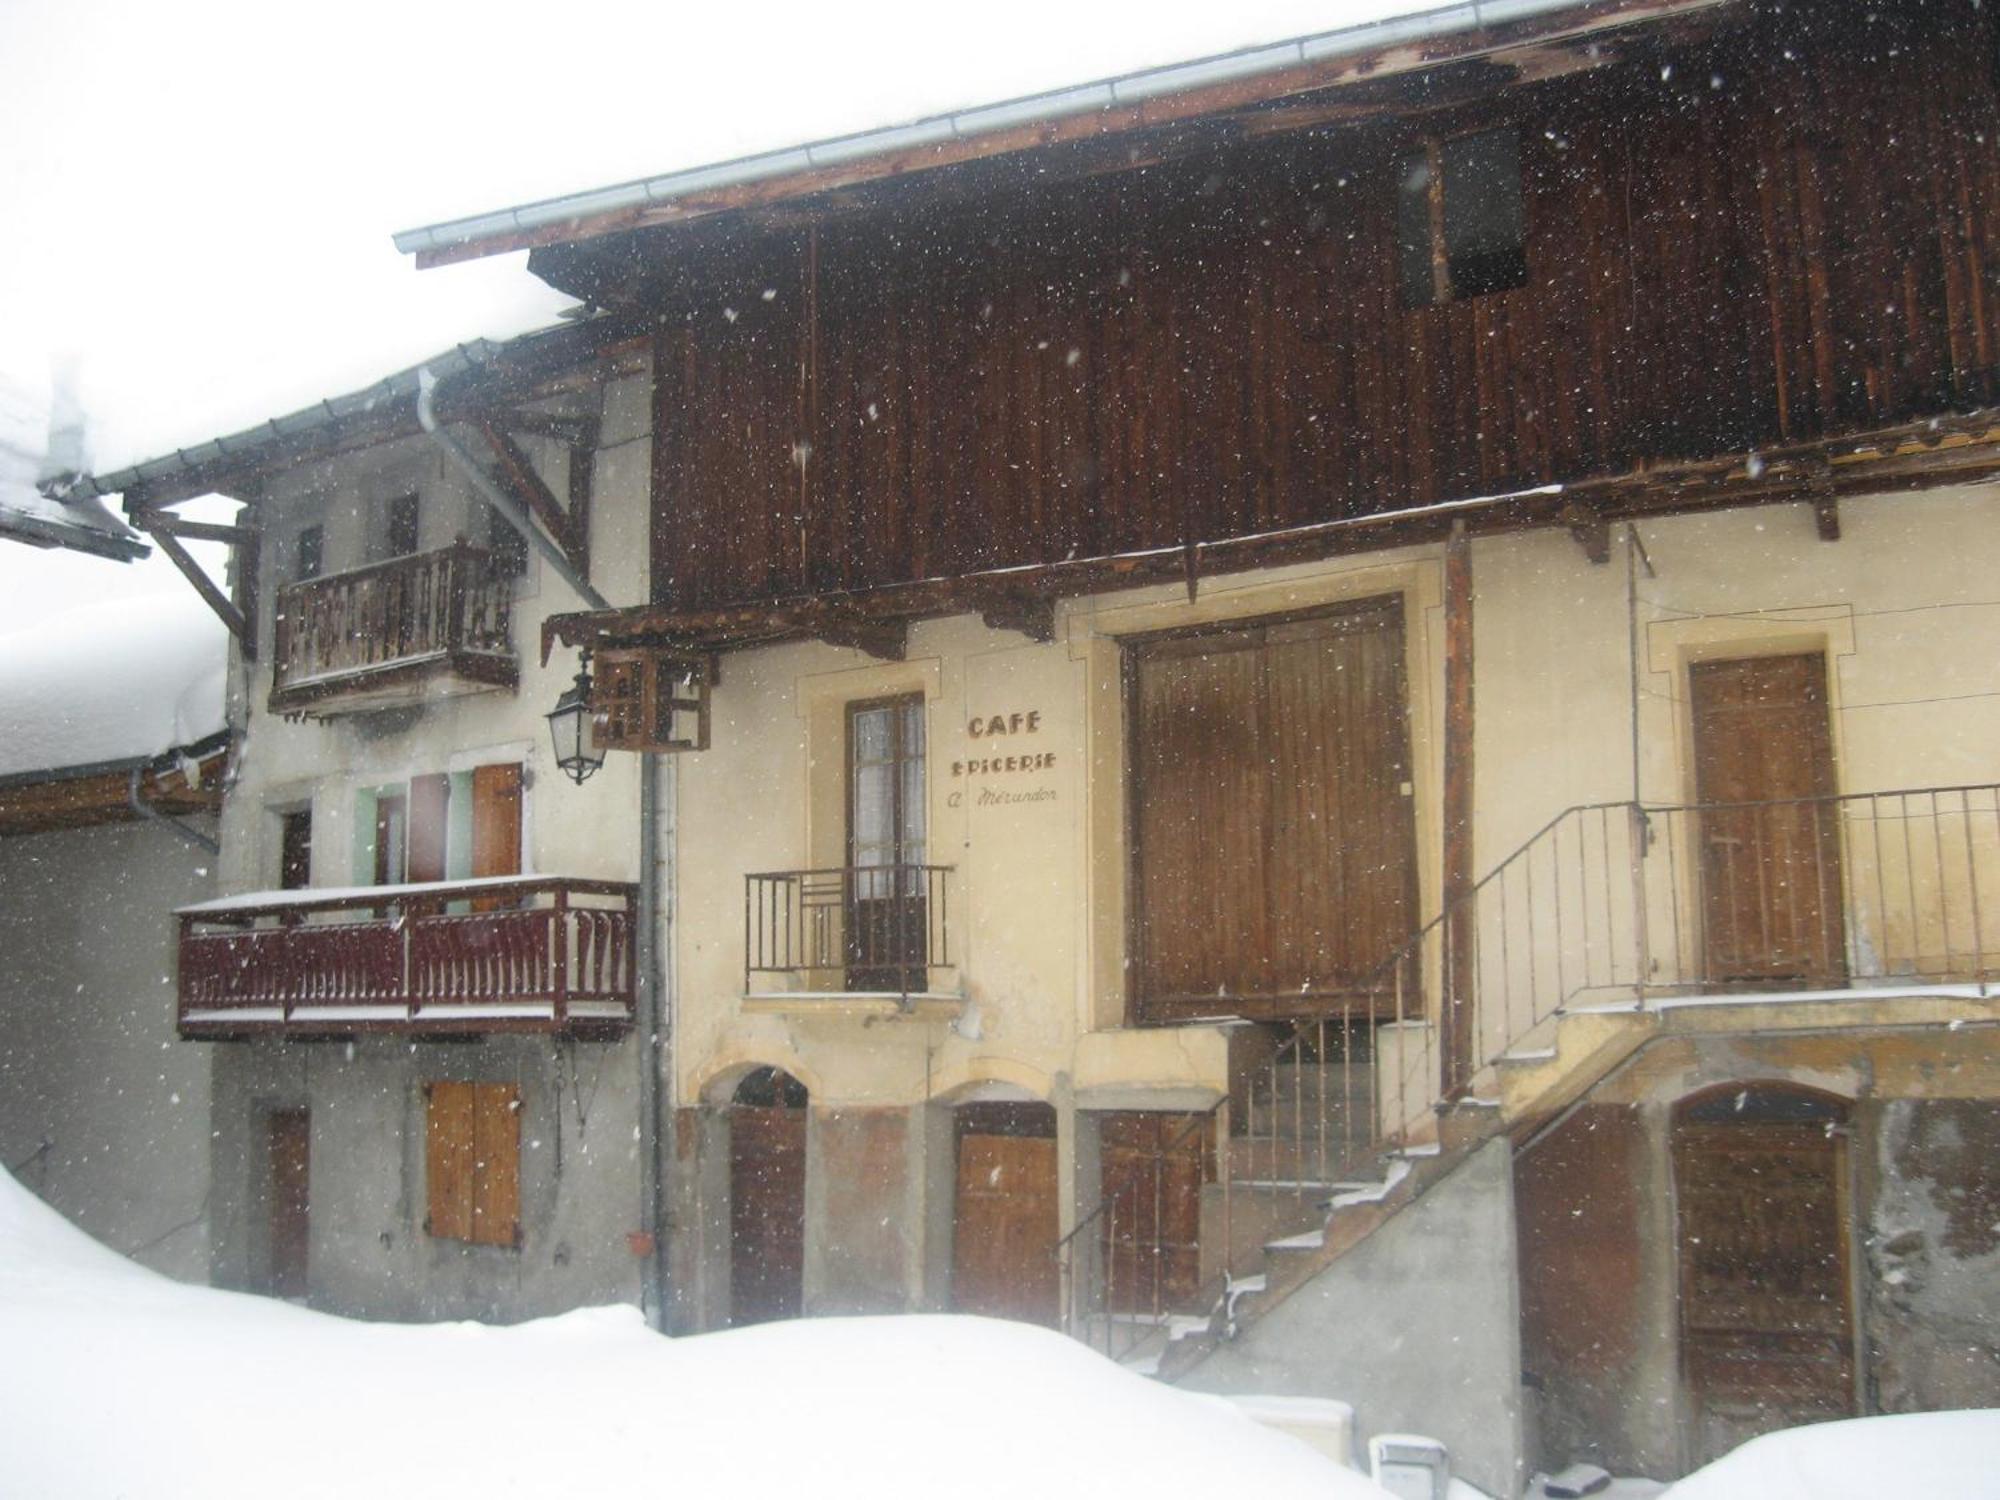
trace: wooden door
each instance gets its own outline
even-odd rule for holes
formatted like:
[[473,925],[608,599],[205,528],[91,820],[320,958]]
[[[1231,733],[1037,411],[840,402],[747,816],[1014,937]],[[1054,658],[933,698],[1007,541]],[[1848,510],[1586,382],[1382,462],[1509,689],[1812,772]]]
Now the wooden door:
[[1120,1312],[1185,1311],[1200,1289],[1200,1192],[1210,1173],[1213,1144],[1199,1116],[1137,1111],[1099,1114],[1100,1196],[1117,1200],[1104,1216],[1101,1236],[1109,1307]]
[[1812,1097],[1733,1089],[1724,1090],[1675,1125],[1674,1158],[1679,1225],[1682,1362],[1691,1407],[1690,1466],[1705,1463],[1763,1431],[1855,1415],[1843,1138],[1832,1113]]
[[803,1089],[787,1076],[764,1070],[747,1081],[730,1110],[730,1323],[736,1326],[797,1317],[802,1313],[807,1114]]
[[447,865],[446,854],[450,778],[440,773],[413,777],[410,782],[408,797],[408,847],[405,877],[412,882],[440,882],[446,878]]
[[1823,656],[1809,654],[1697,664],[1691,674],[1697,800],[1703,805],[1698,828],[1706,977],[1717,982],[1841,980],[1846,973],[1838,810],[1830,800],[1836,792]]
[[[472,828],[471,875],[474,879],[520,874],[522,863],[522,767],[518,764],[501,764],[476,767],[472,775]],[[472,904],[474,911],[491,911],[507,903],[498,898],[488,897],[475,900]]]
[[1220,1012],[1274,1018],[1324,1009],[1328,999],[1350,997],[1416,926],[1416,869],[1400,598],[1388,597],[1303,616],[1135,642],[1128,657],[1135,1001],[1140,1020]]
[[268,1262],[264,1290],[276,1297],[301,1298],[307,1294],[309,1283],[310,1214],[309,1209],[310,1114],[307,1109],[272,1110],[266,1117],[266,1144],[269,1178]]
[[1060,1234],[1054,1109],[1040,1104],[967,1106],[956,1111],[957,1161],[951,1304],[960,1312],[1052,1325],[1058,1321],[1059,1280],[1055,1249]]

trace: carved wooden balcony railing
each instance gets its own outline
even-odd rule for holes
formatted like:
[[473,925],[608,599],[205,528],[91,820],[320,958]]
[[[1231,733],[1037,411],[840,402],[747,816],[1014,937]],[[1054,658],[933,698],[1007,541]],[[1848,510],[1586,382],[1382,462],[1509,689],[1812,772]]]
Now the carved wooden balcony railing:
[[950,924],[950,866],[896,864],[749,874],[746,878],[745,995],[802,998],[871,995],[919,996],[936,993],[935,973],[953,966]]
[[178,1022],[183,1037],[211,1039],[259,1034],[341,1034],[370,1030],[423,1033],[526,1031],[602,1037],[620,1035],[632,1022],[634,1002],[633,911],[637,887],[621,883],[553,877],[501,877],[477,880],[334,890],[256,893],[183,907],[180,918]]
[[412,703],[429,697],[515,687],[519,669],[510,637],[511,579],[495,575],[487,554],[460,541],[441,550],[410,555],[280,588],[276,595],[271,712],[320,717]]

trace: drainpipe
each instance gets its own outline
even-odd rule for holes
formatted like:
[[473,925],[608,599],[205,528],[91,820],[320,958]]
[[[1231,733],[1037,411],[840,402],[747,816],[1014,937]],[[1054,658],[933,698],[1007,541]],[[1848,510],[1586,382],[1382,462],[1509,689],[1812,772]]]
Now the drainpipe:
[[134,812],[147,819],[161,824],[183,839],[201,848],[211,855],[220,855],[220,845],[217,841],[143,801],[140,789],[143,766],[135,765],[131,770],[128,782],[128,803]]
[[671,828],[663,839],[659,753],[645,752],[640,755],[640,842],[639,927],[636,944],[637,978],[636,1024],[639,1038],[642,1196],[639,1219],[651,1242],[641,1268],[642,1308],[651,1327],[666,1330],[667,1246],[664,1173],[666,1145],[662,1092],[662,1063],[666,1053],[666,1024],[662,978],[660,917],[662,910],[662,849],[672,849]]
[[576,571],[565,554],[535,526],[527,511],[509,495],[459,442],[437,422],[433,402],[437,379],[426,366],[418,371],[417,417],[424,432],[439,446],[491,508],[498,512],[593,610],[606,611],[613,607]]

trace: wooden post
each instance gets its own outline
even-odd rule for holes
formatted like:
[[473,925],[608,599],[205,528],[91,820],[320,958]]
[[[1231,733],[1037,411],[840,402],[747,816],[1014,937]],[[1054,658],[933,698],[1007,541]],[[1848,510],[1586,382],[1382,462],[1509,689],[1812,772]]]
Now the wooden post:
[[1473,882],[1474,736],[1474,683],[1473,588],[1469,538],[1464,520],[1454,521],[1445,551],[1444,604],[1445,651],[1444,780],[1442,816],[1443,982],[1440,1046],[1443,1096],[1449,1098],[1464,1089],[1477,1066],[1471,908]]
[[565,1027],[568,1017],[568,1004],[570,984],[569,943],[569,891],[567,885],[558,885],[554,892],[552,917],[553,937],[552,957],[553,969],[552,1019],[559,1032]]

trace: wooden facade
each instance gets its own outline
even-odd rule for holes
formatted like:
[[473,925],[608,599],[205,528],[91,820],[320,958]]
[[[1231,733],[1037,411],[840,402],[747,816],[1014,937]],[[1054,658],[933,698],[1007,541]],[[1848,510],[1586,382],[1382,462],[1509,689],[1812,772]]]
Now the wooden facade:
[[[1740,6],[1720,33],[1678,45],[1664,32],[1607,67],[1481,94],[1449,69],[1400,80],[1391,117],[1277,132],[1061,181],[988,168],[977,189],[877,197],[868,210],[718,220],[544,252],[537,269],[577,287],[623,263],[657,314],[653,602],[686,612],[1249,535],[1558,481],[1592,480],[1888,426],[1993,400],[2000,352],[2000,165],[1989,23],[1971,6],[1953,1],[1871,17],[1844,5],[1780,15]],[[1517,287],[1411,307],[1399,282],[1397,186],[1414,147],[1493,127],[1519,133],[1527,279]]]

